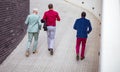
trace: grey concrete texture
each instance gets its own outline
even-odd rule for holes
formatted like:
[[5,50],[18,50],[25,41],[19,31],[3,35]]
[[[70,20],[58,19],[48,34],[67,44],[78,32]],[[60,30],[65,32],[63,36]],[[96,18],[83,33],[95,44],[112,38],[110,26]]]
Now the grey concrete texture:
[[[54,9],[59,12],[61,18],[61,22],[57,22],[56,31],[55,46],[54,50],[54,54],[52,57],[49,53],[47,46],[47,34],[43,29],[40,31],[39,38],[39,42],[37,51],[39,51],[35,54],[32,54],[32,44],[31,47],[31,53],[29,57],[25,57],[26,46],[27,40],[27,33],[26,36],[24,38],[14,51],[9,56],[0,66],[0,72],[98,72],[99,66],[99,58],[98,54],[100,47],[100,32],[101,28],[100,21],[92,14],[86,10],[83,9],[79,7],[77,7],[68,3],[63,0],[31,0],[30,3],[30,12],[31,12],[33,8],[38,8],[40,12],[39,13],[42,19],[43,13],[47,10],[48,10],[47,6],[49,3],[53,3],[54,5]],[[92,23],[93,30],[90,34],[87,41],[85,56],[85,58],[82,62],[81,60],[77,61],[76,60],[75,46],[76,42],[76,32],[73,28],[74,21],[78,18],[80,18],[82,10],[87,12],[87,18],[91,20],[91,25]]]

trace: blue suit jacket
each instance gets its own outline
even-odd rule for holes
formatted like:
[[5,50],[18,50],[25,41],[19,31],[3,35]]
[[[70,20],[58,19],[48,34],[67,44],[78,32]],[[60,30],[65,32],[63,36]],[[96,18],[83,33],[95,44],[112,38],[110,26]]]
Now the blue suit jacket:
[[92,29],[91,24],[89,20],[85,18],[81,18],[76,20],[73,28],[76,30],[77,30],[77,34],[76,37],[79,38],[87,38],[89,33],[93,30]]

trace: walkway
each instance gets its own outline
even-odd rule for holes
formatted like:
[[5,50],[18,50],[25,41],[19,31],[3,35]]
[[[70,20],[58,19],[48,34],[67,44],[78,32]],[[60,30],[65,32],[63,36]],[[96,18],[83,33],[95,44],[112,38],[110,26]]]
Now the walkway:
[[[100,31],[100,23],[98,19],[93,15],[85,10],[79,7],[74,6],[68,3],[63,0],[31,0],[30,3],[30,7],[31,11],[32,9],[37,7],[40,11],[40,15],[42,16],[44,12],[45,11],[47,10],[47,6],[49,3],[53,3],[55,7],[53,8],[56,10],[60,13],[61,21],[62,22],[57,22],[56,41],[55,47],[55,51],[53,56],[50,55],[47,49],[47,39],[46,32],[42,29],[39,35],[39,39],[38,52],[37,54],[33,54],[31,53],[30,57],[26,58],[25,56],[25,52],[26,48],[25,47],[27,39],[27,33],[26,35],[19,45],[17,47],[8,57],[0,66],[0,72],[98,72],[99,60],[98,51],[99,53],[100,43],[100,35],[99,37]],[[76,18],[79,18],[82,11],[86,11],[87,13],[87,18],[90,19],[93,27],[93,31],[92,32],[89,36],[87,43],[86,54],[85,53],[86,57],[85,60],[81,61],[82,60],[76,61],[75,46],[75,41],[76,39],[75,34],[76,34],[74,30],[72,29],[73,25],[74,22]]]

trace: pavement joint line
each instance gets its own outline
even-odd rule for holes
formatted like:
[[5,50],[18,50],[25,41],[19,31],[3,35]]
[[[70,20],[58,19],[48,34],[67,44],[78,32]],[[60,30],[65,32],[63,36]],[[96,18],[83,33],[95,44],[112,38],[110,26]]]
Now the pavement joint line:
[[80,7],[85,10],[92,14],[94,16],[95,16],[98,21],[101,22],[101,20],[99,20],[97,16],[96,16],[90,11],[86,9],[81,6],[71,2],[68,0],[63,0],[66,2],[74,6],[79,8]]

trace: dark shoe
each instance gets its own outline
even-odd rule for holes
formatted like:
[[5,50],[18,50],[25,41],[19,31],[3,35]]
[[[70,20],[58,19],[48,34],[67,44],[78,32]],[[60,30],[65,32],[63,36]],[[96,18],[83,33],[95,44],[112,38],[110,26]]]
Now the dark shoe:
[[48,51],[50,51],[50,48],[48,48]]
[[27,58],[28,57],[29,57],[30,54],[28,49],[25,54]]
[[79,59],[79,55],[77,55],[76,58],[77,62]]
[[53,49],[50,49],[50,54],[53,55]]
[[81,57],[81,60],[85,59],[85,57]]
[[34,53],[33,54],[37,53],[37,50],[36,50],[32,52]]

